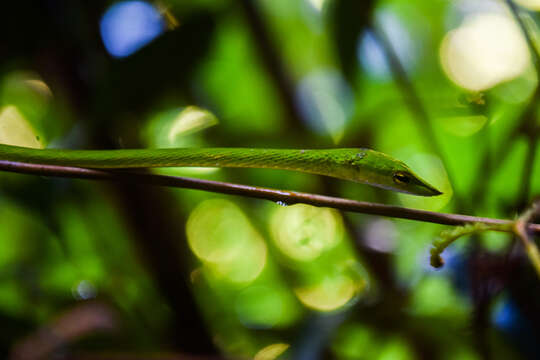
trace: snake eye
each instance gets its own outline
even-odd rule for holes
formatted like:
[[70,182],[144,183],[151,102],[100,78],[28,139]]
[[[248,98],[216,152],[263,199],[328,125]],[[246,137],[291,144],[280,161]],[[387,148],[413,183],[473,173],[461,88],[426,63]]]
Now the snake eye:
[[398,184],[406,184],[410,183],[410,177],[406,174],[402,172],[396,172],[393,176],[393,180]]

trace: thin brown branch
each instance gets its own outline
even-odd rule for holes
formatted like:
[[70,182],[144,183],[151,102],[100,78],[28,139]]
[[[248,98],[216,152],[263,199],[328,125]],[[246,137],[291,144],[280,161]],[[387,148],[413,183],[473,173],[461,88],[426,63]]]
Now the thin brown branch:
[[[122,171],[106,171],[73,167],[31,164],[0,160],[0,171],[46,176],[138,183],[150,185],[192,189],[268,200],[289,205],[303,203],[321,207],[328,207],[351,212],[405,219],[448,225],[461,225],[473,223],[496,224],[509,224],[514,222],[509,220],[479,217],[467,215],[441,213],[376,203],[367,202],[335,197],[285,190],[281,190],[222,182],[181,177]],[[528,230],[536,234],[540,234],[540,224],[528,224]]]

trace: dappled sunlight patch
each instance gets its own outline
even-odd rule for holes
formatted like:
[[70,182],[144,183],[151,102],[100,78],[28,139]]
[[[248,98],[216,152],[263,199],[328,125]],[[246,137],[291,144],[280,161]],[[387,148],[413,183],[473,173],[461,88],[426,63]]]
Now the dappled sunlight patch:
[[469,16],[461,26],[449,32],[443,40],[440,49],[440,60],[443,68],[448,77],[456,84],[469,90],[476,91],[486,90],[498,84],[512,79],[523,73],[530,64],[530,57],[527,45],[517,24],[507,15],[493,13]]
[[39,149],[44,148],[39,136],[36,131],[23,115],[19,111],[15,106],[6,106],[0,109],[0,143],[9,145],[13,145],[31,148],[35,148]]
[[198,206],[190,215],[186,227],[189,246],[193,252],[214,275],[219,275],[233,282],[240,283],[249,283],[258,277],[265,266],[267,259],[267,248],[265,242],[240,209],[232,202],[220,199],[206,200]]
[[332,209],[315,207],[303,204],[297,204],[292,206],[278,207],[272,216],[270,226],[270,230],[275,244],[282,254],[292,259],[300,261],[308,261],[316,259],[324,252],[334,247],[342,240],[343,234],[343,224],[338,212]]

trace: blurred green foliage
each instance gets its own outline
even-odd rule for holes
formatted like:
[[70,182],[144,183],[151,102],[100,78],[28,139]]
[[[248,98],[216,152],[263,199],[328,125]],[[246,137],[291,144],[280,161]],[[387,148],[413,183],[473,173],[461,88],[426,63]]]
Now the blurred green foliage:
[[[538,74],[520,31],[502,1],[319,0],[149,1],[161,16],[174,18],[178,23],[133,54],[117,60],[106,52],[99,30],[99,19],[119,1],[72,2],[8,2],[0,34],[6,45],[0,51],[0,141],[34,147],[86,148],[243,146],[250,147],[371,147],[399,158],[445,193],[437,198],[418,198],[331,179],[273,170],[169,169],[156,172],[311,192],[451,213],[455,212],[512,219],[540,192],[540,162],[533,155],[538,153]],[[63,334],[52,352],[129,354],[174,352],[247,358],[428,359],[535,358],[540,314],[538,282],[522,252],[507,235],[488,234],[461,240],[446,251],[447,267],[437,272],[429,267],[429,245],[443,226],[417,222],[379,218],[302,205],[279,204],[184,189],[153,189],[0,173],[0,357],[14,356],[46,330]],[[115,313],[115,332],[109,333],[75,321],[73,336],[57,321],[81,304],[103,302]],[[415,92],[405,92],[380,34],[387,38]],[[536,42],[538,14],[523,0],[523,14]],[[495,19],[501,33],[487,34],[478,19]],[[415,96],[428,115],[433,138],[411,100]],[[526,54],[516,60],[503,50],[521,44]],[[288,110],[282,98],[292,95],[298,112]],[[477,27],[481,29],[471,46],[466,34]],[[266,30],[270,44],[254,26],[254,22]],[[26,26],[13,34],[14,24],[25,20]]]

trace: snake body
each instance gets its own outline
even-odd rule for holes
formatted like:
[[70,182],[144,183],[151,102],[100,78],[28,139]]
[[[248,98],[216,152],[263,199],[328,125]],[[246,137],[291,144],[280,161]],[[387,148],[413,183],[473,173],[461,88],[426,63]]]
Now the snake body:
[[112,169],[163,167],[217,167],[262,168],[289,170],[328,176],[363,183],[388,189],[417,195],[430,196],[442,194],[439,191],[416,175],[404,163],[385,154],[370,149],[356,148],[304,150],[296,149],[213,148],[140,149],[98,150],[34,149],[0,144],[0,160],[39,164],[71,166],[87,168]]

